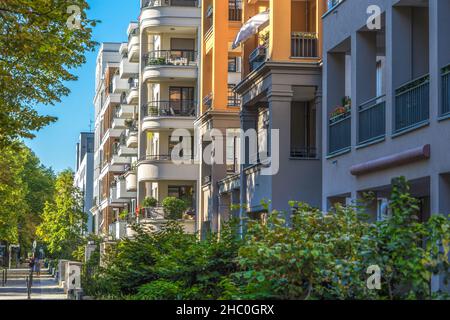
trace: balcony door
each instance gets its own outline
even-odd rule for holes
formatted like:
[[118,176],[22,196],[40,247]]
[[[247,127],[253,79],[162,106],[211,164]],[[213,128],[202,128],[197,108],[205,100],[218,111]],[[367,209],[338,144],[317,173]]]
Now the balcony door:
[[170,112],[176,115],[189,115],[193,111],[194,105],[193,100],[194,102],[194,87],[169,87],[169,92]]
[[189,63],[195,60],[195,39],[185,38],[171,38],[170,42],[171,46],[170,58],[172,62],[176,65],[189,65]]

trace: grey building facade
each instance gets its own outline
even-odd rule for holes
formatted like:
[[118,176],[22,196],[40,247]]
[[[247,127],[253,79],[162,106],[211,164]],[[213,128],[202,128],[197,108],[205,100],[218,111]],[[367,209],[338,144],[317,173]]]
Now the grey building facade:
[[[360,198],[369,190],[377,196],[370,211],[373,221],[380,218],[389,202],[392,178],[404,176],[411,182],[411,193],[421,201],[421,219],[425,220],[433,214],[450,214],[450,150],[449,146],[450,128],[450,95],[449,76],[450,54],[450,0],[339,0],[323,17],[324,38],[323,81],[323,105],[324,111],[322,119],[323,135],[323,186],[322,205],[325,210],[338,202],[344,203]],[[432,286],[438,288],[444,285],[436,278]]]
[[88,132],[82,132],[79,137],[79,141],[76,145],[76,162],[74,182],[75,186],[81,190],[83,194],[83,210],[88,215],[87,230],[88,234],[94,232],[93,216],[89,209],[92,207],[93,195],[93,186],[94,164],[94,133]]

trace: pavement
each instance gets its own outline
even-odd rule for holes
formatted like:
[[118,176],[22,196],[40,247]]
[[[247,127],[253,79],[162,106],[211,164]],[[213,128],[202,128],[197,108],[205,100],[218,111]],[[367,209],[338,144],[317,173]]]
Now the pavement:
[[[56,279],[51,276],[46,269],[43,269],[40,277],[33,275],[33,283],[31,295],[31,300],[66,300],[67,296],[62,288],[59,287]],[[25,269],[10,269],[8,272],[8,281],[4,287],[2,287],[0,282],[0,300],[28,300],[27,293],[26,276],[29,270]]]

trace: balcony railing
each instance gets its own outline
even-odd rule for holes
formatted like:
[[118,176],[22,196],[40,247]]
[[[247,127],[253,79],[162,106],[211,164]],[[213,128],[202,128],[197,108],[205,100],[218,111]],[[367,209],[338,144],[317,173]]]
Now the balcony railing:
[[250,71],[252,71],[256,69],[265,62],[267,55],[267,48],[263,46],[259,46],[253,51],[252,52],[249,56]]
[[144,56],[145,66],[159,66],[163,65],[176,66],[197,66],[197,52],[190,50],[159,50],[155,51],[151,51]]
[[294,32],[291,36],[291,57],[298,57],[313,58],[318,57],[318,34],[311,32]]
[[178,156],[176,160],[171,154],[163,155],[165,154],[159,155],[144,155],[146,156],[140,158],[140,161],[163,161],[182,160],[187,161],[192,160],[194,159],[194,155],[192,152],[191,154],[181,155]]
[[242,19],[242,0],[229,0],[229,21],[241,21]]
[[407,83],[399,88],[395,92],[395,117],[394,132],[397,133],[416,126],[428,121],[429,117],[429,75],[427,75]]
[[153,101],[144,106],[144,117],[148,116],[153,117],[166,117],[170,116],[179,117],[190,117],[195,116],[196,112],[196,102],[192,100],[181,100],[177,101]]
[[359,119],[358,140],[359,144],[361,144],[376,140],[384,136],[385,136],[385,122],[385,96],[381,96],[376,98],[375,98],[368,101],[359,106],[359,110],[358,115]]
[[169,6],[174,6],[193,7],[197,7],[198,5],[198,1],[196,0],[145,0],[144,2],[143,0],[142,8],[150,7]]
[[442,109],[442,115],[445,115],[450,114],[450,65],[442,69],[442,102],[443,100]]
[[140,211],[140,218],[145,219],[156,220],[160,219],[164,219],[164,209],[161,207],[150,207],[146,208],[141,208]]
[[330,119],[329,128],[329,154],[333,154],[348,149],[351,145],[351,115],[350,111],[342,115],[337,118]]
[[290,154],[291,158],[300,158],[298,159],[305,158],[316,158],[317,156],[317,151],[316,147],[291,147],[291,151]]

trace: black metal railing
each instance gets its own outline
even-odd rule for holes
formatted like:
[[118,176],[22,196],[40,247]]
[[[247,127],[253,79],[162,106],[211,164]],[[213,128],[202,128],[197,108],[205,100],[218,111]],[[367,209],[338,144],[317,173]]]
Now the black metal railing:
[[242,19],[242,0],[229,0],[229,21],[241,21]]
[[364,103],[359,106],[358,115],[359,119],[358,124],[358,143],[361,144],[376,140],[380,138],[385,136],[386,127],[385,106],[385,95],[372,99]]
[[153,101],[144,106],[143,114],[145,118],[147,116],[154,117],[165,116],[163,117],[172,116],[183,116],[190,117],[195,116],[196,112],[196,102],[192,100],[179,100],[177,101]]
[[291,158],[316,158],[317,156],[317,151],[316,147],[312,147],[309,146],[305,147],[291,147],[291,149],[290,154]]
[[175,66],[184,66],[197,65],[197,52],[192,50],[158,50],[154,51],[147,52],[149,53],[144,56],[145,65],[148,66],[166,65]]
[[142,4],[142,8],[150,7],[167,6],[177,6],[190,7],[194,7],[198,6],[198,1],[196,0],[144,0]]
[[395,90],[395,115],[394,132],[397,133],[418,125],[425,122],[429,119],[429,75],[425,75],[425,76],[409,82]]
[[350,111],[341,116],[330,119],[329,126],[329,154],[336,153],[348,149],[351,145],[351,115]]
[[252,71],[256,69],[265,62],[267,55],[267,48],[263,46],[259,46],[253,51],[252,52],[249,56],[250,71]]
[[318,57],[318,34],[314,32],[293,32],[291,36],[291,57],[298,57],[313,58]]
[[442,69],[442,115],[445,115],[450,114],[450,65]]

